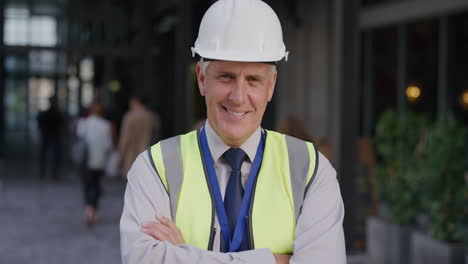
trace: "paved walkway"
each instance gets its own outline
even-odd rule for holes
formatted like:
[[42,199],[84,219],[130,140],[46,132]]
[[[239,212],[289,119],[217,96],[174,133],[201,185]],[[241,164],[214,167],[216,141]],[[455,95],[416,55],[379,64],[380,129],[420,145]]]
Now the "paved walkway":
[[[99,223],[92,229],[87,228],[84,224],[82,197],[80,184],[71,182],[67,183],[42,183],[23,180],[19,182],[7,183],[0,187],[0,264],[64,264],[121,263],[118,225],[123,203],[124,182],[105,180],[103,197],[99,214]],[[348,264],[366,264],[366,256],[352,256],[348,258]]]
[[120,248],[118,224],[123,202],[124,183],[119,182],[105,182],[104,192],[99,215],[99,223],[92,229],[87,228],[84,224],[83,206],[80,185],[75,183],[17,183],[4,184],[3,190],[0,194],[0,263],[9,264],[22,264],[29,263],[40,264],[109,263],[120,263]]

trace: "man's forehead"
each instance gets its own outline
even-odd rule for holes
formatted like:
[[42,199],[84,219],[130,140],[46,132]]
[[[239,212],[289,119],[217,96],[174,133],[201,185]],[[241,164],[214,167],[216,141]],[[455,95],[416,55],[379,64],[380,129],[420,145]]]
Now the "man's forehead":
[[227,61],[210,61],[210,68],[217,71],[248,71],[254,73],[258,73],[267,72],[271,66],[272,65],[264,63],[258,62],[247,62]]

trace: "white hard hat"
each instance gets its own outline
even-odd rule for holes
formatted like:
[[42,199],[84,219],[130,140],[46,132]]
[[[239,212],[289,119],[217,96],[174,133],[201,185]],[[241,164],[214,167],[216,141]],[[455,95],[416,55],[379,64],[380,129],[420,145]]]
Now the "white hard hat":
[[219,0],[212,5],[205,13],[200,24],[198,37],[193,48],[191,48],[193,57],[197,53],[204,58],[219,60],[253,62],[273,62],[281,60],[284,56],[286,61],[288,56],[283,40],[281,24],[276,14],[271,7],[262,1],[258,0]]

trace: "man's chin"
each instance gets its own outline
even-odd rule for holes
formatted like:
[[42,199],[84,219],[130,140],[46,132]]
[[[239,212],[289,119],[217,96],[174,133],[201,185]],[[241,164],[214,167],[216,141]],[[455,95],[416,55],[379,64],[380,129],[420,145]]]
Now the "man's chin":
[[[233,145],[240,145],[244,143],[251,135],[250,131],[249,131],[245,129],[246,127],[244,126],[242,127],[238,127],[225,130],[222,138],[225,143],[232,146]],[[238,147],[240,146],[235,146]]]

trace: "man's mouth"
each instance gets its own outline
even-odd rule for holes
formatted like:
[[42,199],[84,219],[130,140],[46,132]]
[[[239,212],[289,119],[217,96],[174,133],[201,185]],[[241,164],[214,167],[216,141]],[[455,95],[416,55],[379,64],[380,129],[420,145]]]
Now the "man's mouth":
[[242,116],[246,114],[248,112],[237,112],[231,111],[224,107],[223,107],[227,112],[233,115],[238,116]]

